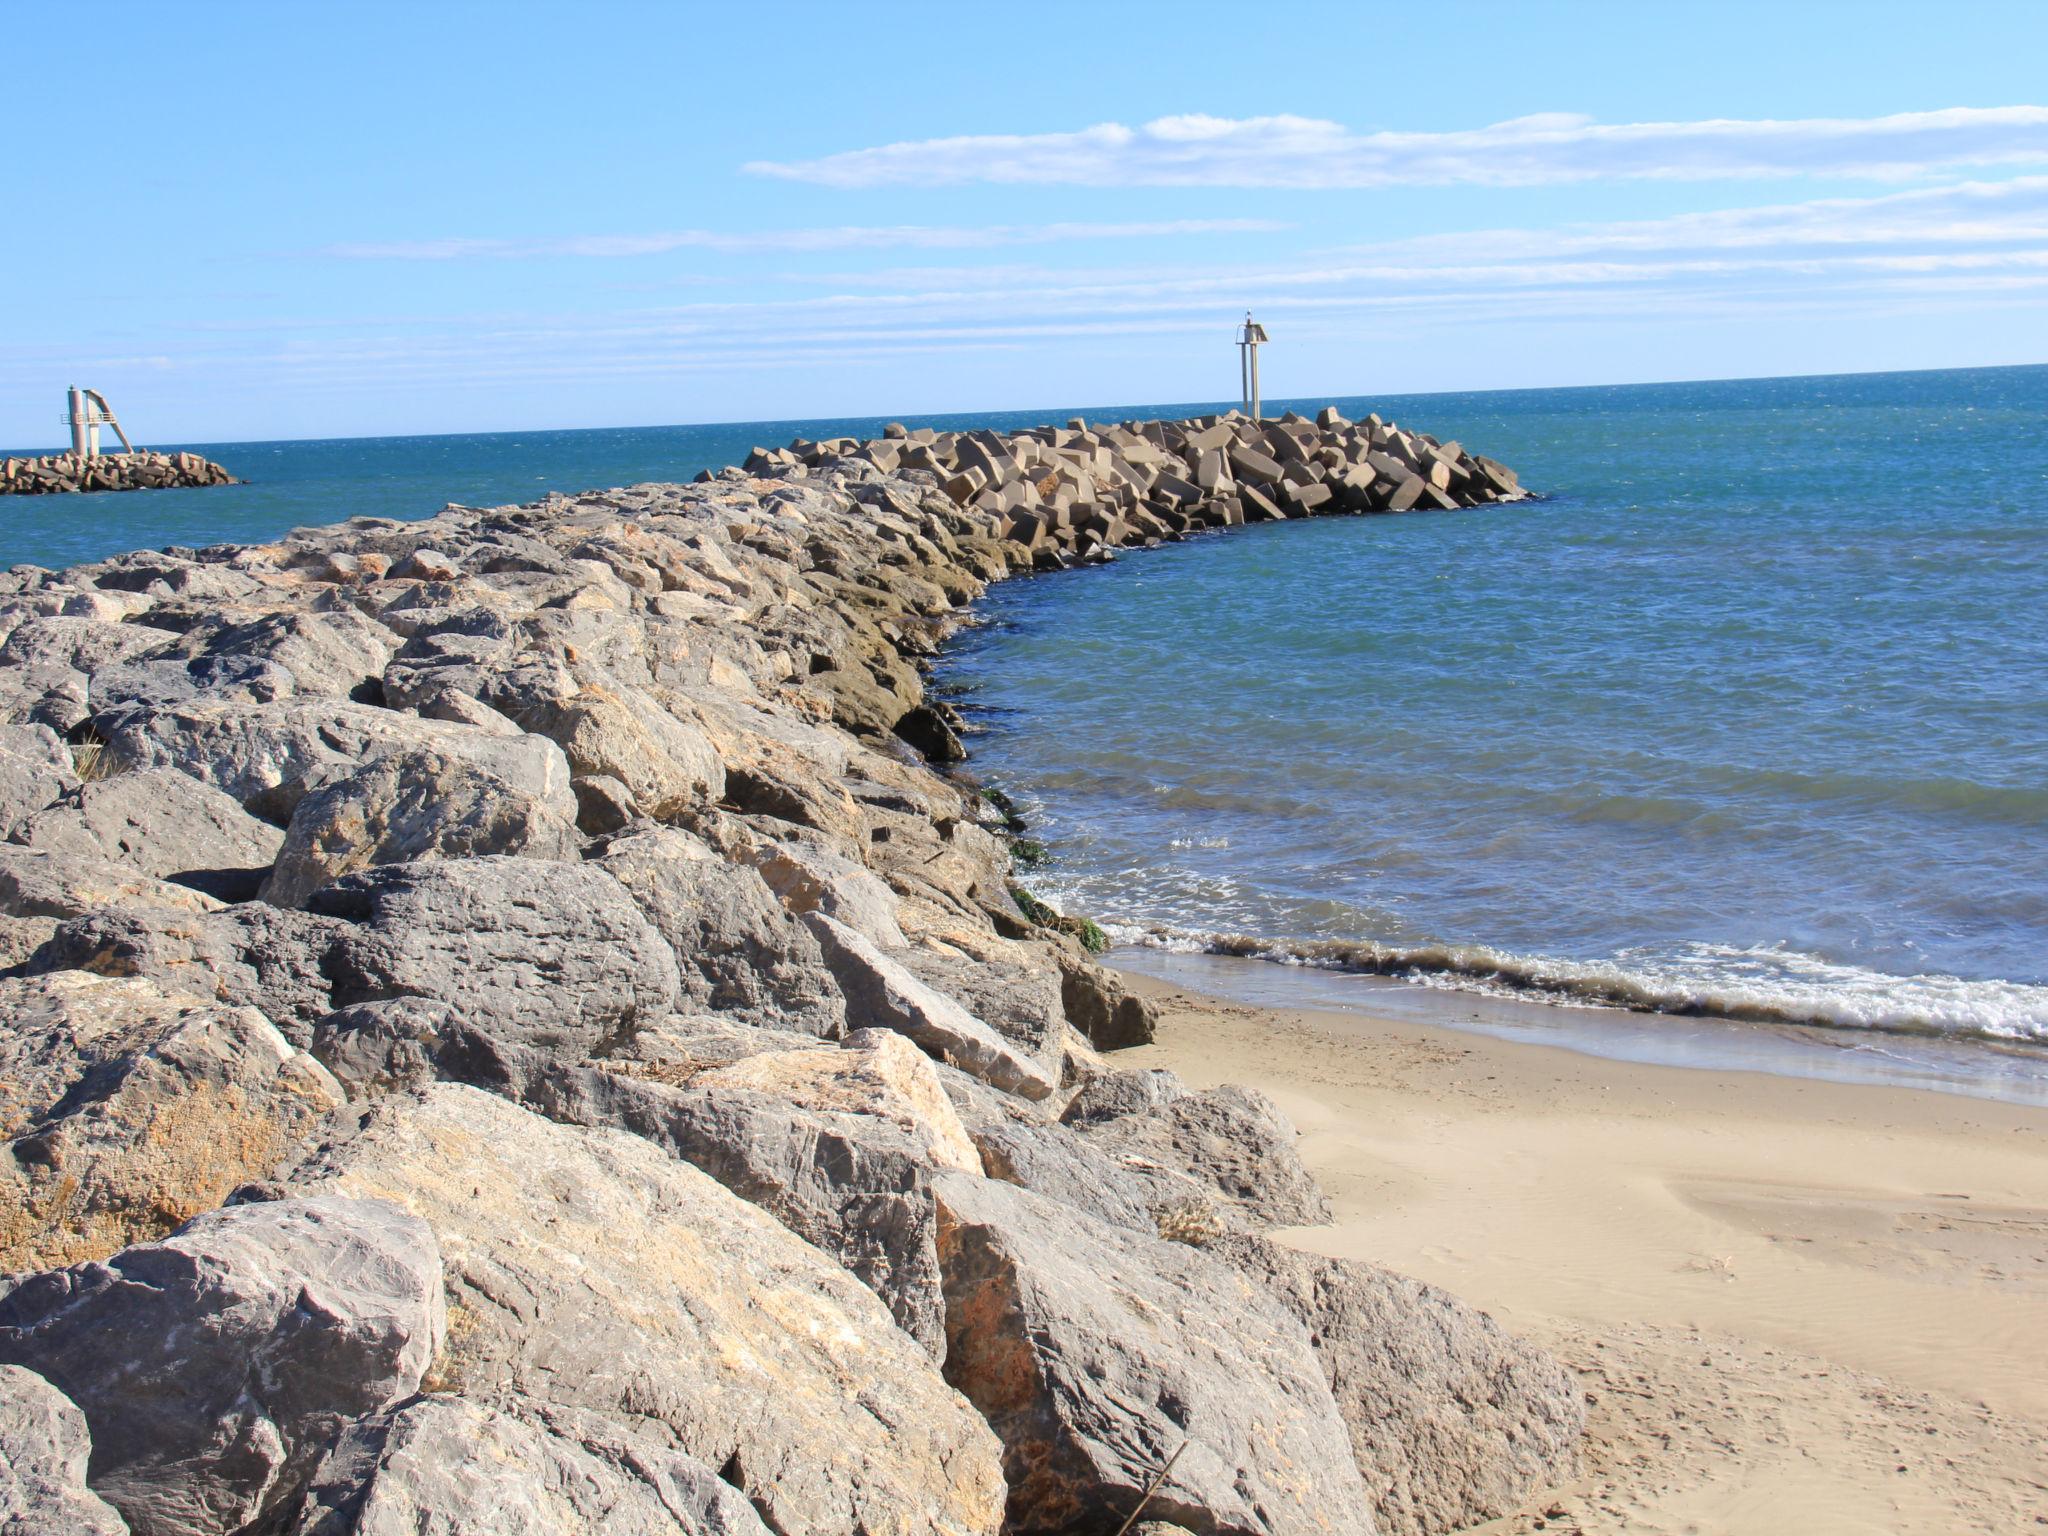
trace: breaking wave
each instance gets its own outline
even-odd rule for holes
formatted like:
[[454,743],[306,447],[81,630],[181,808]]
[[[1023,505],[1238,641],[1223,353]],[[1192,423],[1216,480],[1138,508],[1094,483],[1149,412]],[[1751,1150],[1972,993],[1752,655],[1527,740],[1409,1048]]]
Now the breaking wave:
[[1649,1013],[2048,1045],[2048,986],[1930,974],[1899,976],[1832,962],[1790,949],[1696,944],[1665,952],[1636,951],[1609,961],[1576,961],[1512,954],[1481,945],[1433,944],[1397,945],[1368,940],[1285,941],[1229,934],[1191,932],[1156,924],[1120,924],[1108,928],[1115,941],[1174,951],[1261,959],[1277,963],[1395,978],[1431,986]]

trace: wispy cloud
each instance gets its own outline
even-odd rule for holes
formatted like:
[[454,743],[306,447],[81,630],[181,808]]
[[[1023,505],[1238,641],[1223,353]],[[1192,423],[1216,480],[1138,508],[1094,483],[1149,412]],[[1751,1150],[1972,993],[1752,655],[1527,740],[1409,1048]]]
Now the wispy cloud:
[[524,239],[447,238],[400,242],[341,243],[322,248],[317,254],[345,259],[439,261],[468,259],[599,258],[640,257],[690,249],[727,253],[790,253],[866,249],[981,249],[1074,242],[1281,231],[1292,226],[1268,219],[1186,219],[1142,222],[1057,222],[1031,225],[951,226],[846,226],[751,232],[729,232],[695,229],[640,234],[594,235]]
[[1201,115],[1166,116],[1136,127],[1108,122],[1074,132],[941,138],[864,148],[796,162],[753,161],[743,168],[754,174],[842,188],[984,182],[1099,186],[1220,186],[1319,189],[1461,184],[1527,186],[1604,179],[1700,180],[1808,176],[1904,179],[1948,167],[2048,163],[2048,107],[2015,106],[1991,109],[1959,108],[1856,119],[1734,120],[1604,124],[1580,115],[1545,113],[1460,132],[1362,132],[1331,121],[1285,115],[1235,119]]
[[1567,225],[1547,230],[1512,228],[1423,236],[1348,248],[1355,253],[1415,259],[1481,253],[1494,260],[1550,256],[1866,245],[1920,244],[1944,247],[2048,241],[2048,177],[2018,177],[1998,182],[1967,182],[1864,198],[1837,198],[1675,215],[1657,219]]

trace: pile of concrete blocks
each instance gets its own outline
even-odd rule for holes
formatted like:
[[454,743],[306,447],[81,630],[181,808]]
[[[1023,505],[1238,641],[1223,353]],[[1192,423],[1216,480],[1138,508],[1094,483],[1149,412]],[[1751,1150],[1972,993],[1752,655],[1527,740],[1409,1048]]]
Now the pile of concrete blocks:
[[1035,563],[1048,567],[1099,558],[1106,551],[1230,525],[1334,514],[1449,509],[1525,498],[1515,472],[1496,461],[1368,415],[1355,423],[1330,406],[1311,419],[1294,413],[1262,423],[1235,411],[1183,420],[1091,425],[1082,419],[1007,435],[984,431],[955,433],[890,425],[881,439],[797,440],[784,449],[754,449],[743,466],[750,475],[800,475],[812,469],[863,459],[887,475],[929,472],[955,503],[1001,518],[1003,535],[1032,551]]
[[71,453],[38,457],[9,457],[0,461],[0,494],[51,494],[125,490],[201,487],[239,483],[225,468],[195,453],[142,451],[84,457]]

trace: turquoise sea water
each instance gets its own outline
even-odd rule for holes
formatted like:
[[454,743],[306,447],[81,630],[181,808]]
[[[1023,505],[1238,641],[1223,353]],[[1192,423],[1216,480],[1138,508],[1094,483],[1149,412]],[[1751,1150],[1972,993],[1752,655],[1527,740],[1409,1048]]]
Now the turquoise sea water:
[[1033,882],[1130,939],[1408,975],[1431,984],[1842,1026],[2048,1041],[2048,368],[1443,396],[1373,405],[1511,463],[1549,499],[1530,505],[1256,528],[994,590],[945,674],[972,724],[976,770],[1020,796],[1053,861]]
[[[2048,368],[1344,400],[1505,460],[1549,499],[1520,506],[1264,526],[1122,557],[1114,566],[1007,583],[990,594],[940,674],[974,728],[975,771],[1020,797],[1053,858],[1032,884],[1133,940],[1387,971],[1429,983],[1856,1027],[2048,1041]],[[219,490],[0,500],[0,563],[63,564],[132,547],[245,540],[358,514],[427,516],[449,500],[478,505],[691,474],[792,436],[879,431],[877,420],[196,446],[253,483]],[[997,427],[1189,412],[1185,405],[1097,407],[948,419]]]

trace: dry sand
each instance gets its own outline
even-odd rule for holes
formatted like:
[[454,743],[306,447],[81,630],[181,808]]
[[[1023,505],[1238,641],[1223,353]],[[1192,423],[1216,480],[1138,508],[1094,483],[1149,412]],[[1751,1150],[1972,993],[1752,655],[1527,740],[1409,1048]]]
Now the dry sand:
[[1443,1286],[1552,1348],[1581,1374],[1591,1404],[1584,1476],[1485,1531],[1739,1533],[1749,1536],[2023,1531],[2048,1528],[2048,1111],[1931,1092],[1619,1062],[1415,1023],[1352,1014],[1257,1008],[1204,998],[1131,974],[1165,1009],[1158,1044],[1118,1056],[1119,1065],[1168,1065],[1199,1086],[1229,1080],[1259,1085],[1292,1115],[1338,1214],[1334,1225],[1284,1234],[1304,1249],[1371,1260]]

